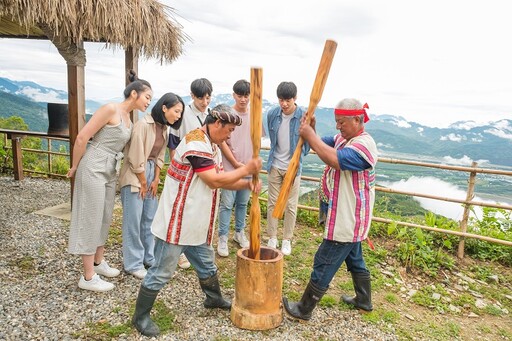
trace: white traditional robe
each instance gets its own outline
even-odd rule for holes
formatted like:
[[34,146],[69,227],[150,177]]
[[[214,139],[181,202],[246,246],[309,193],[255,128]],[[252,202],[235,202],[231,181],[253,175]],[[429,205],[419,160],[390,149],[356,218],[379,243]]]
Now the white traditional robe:
[[[211,245],[214,233],[214,224],[218,210],[219,196],[218,189],[212,189],[198,177],[198,173],[213,168],[218,172],[222,172],[222,158],[220,150],[216,144],[212,144],[208,136],[200,129],[195,129],[187,134],[177,147],[175,155],[168,169],[158,208],[152,224],[152,233],[158,238],[172,244],[185,245],[199,245],[205,243]],[[196,156],[213,160],[214,164],[210,167],[194,170],[187,158],[189,156]]]

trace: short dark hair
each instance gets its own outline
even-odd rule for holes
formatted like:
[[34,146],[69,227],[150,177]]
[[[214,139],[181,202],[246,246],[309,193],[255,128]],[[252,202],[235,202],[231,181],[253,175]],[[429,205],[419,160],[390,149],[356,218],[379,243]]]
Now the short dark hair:
[[165,115],[162,109],[162,106],[165,105],[167,109],[172,107],[181,102],[184,111],[185,105],[181,97],[173,93],[166,93],[161,97],[153,107],[151,111],[151,116],[153,117],[154,121],[164,125],[167,125],[175,129],[179,129],[183,118],[183,111],[180,118],[175,122],[171,124],[166,120]]
[[208,79],[204,78],[200,78],[195,80],[191,83],[191,93],[196,97],[200,98],[206,96],[204,95],[209,95],[211,96],[213,89],[211,82]]
[[250,84],[247,80],[243,79],[236,81],[235,84],[233,86],[233,92],[238,95],[241,96],[245,96],[250,94]]
[[150,83],[145,80],[141,79],[139,79],[136,73],[132,68],[128,73],[127,77],[130,82],[126,87],[123,93],[125,99],[129,98],[132,91],[135,90],[138,97],[143,92],[149,89],[152,89]]
[[278,87],[277,90],[277,97],[280,99],[291,99],[296,97],[297,95],[297,89],[296,85],[292,82],[281,82]]

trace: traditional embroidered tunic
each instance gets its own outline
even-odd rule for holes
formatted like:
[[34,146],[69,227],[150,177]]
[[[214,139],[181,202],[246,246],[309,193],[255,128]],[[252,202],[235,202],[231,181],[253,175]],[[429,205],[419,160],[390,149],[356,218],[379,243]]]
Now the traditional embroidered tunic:
[[375,167],[377,160],[377,147],[372,137],[368,133],[364,132],[346,142],[339,133],[334,137],[336,149],[351,148],[371,165],[370,169],[360,171],[340,170],[326,167],[322,182],[322,188],[328,199],[329,205],[325,226],[324,239],[341,242],[359,242],[365,240],[367,237],[371,221],[375,197]]
[[[222,158],[220,150],[217,145],[212,143],[206,133],[200,129],[195,129],[188,133],[177,147],[175,155],[168,169],[158,209],[152,224],[152,233],[158,238],[172,244],[185,245],[199,245],[205,243],[211,246],[214,229],[214,225],[218,208],[218,189],[213,190],[199,178],[198,173],[214,168],[218,173],[222,171]],[[204,159],[206,166],[202,168],[193,168],[188,156]]]

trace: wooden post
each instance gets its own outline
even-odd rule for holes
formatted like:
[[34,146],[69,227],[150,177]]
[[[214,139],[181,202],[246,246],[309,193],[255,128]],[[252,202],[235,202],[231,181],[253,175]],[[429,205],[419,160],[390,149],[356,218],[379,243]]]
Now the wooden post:
[[23,180],[24,178],[23,173],[22,154],[21,143],[23,136],[19,135],[13,135],[11,136],[12,146],[13,162],[14,176],[15,180]]
[[[125,50],[125,86],[127,86],[130,82],[127,75],[128,75],[130,70],[134,70],[137,74],[138,76],[138,52],[134,51],[133,47],[130,47]],[[137,122],[138,118],[138,110],[133,110],[130,114],[131,119],[133,123]],[[145,77],[140,77],[143,78]]]
[[[474,191],[476,176],[476,172],[471,172],[470,174],[466,199],[466,201],[471,201],[474,197]],[[467,204],[464,204],[464,208],[463,215],[462,219],[460,223],[460,228],[461,232],[466,233],[467,229],[468,222],[470,210],[471,206]],[[464,258],[464,254],[465,238],[460,236],[457,256],[460,260]],[[477,163],[472,161],[472,167],[475,168],[477,167]]]
[[48,154],[47,155],[48,173],[53,173],[52,170],[52,158],[51,154],[52,150],[52,139],[50,138],[48,138],[47,141],[48,144],[47,145]]
[[[85,73],[83,65],[68,65],[67,67],[68,77],[68,102],[69,128],[70,150],[70,165],[72,165],[73,155],[73,149],[78,133],[86,123],[85,118]],[[71,180],[71,202],[72,200],[74,185],[74,177]],[[78,45],[83,49],[83,43]]]

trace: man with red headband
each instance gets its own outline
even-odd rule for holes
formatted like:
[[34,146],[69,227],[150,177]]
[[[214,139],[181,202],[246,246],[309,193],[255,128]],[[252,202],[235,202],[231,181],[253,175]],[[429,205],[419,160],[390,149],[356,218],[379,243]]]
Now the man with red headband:
[[327,166],[322,177],[322,189],[328,201],[328,209],[325,224],[324,238],[315,255],[313,269],[309,283],[299,302],[288,302],[287,298],[283,298],[283,303],[287,312],[294,317],[304,320],[309,320],[316,305],[326,292],[333,277],[344,262],[351,273],[356,297],[341,296],[344,302],[366,311],[372,311],[371,294],[371,277],[363,258],[361,242],[367,238],[372,216],[375,194],[375,168],[377,160],[377,148],[373,139],[364,129],[364,125],[369,119],[366,111],[367,105],[362,105],[357,99],[343,99],[334,110],[336,126],[340,133],[332,137],[319,138],[315,132],[315,120],[313,116],[310,126],[303,121],[299,130],[300,134]]

